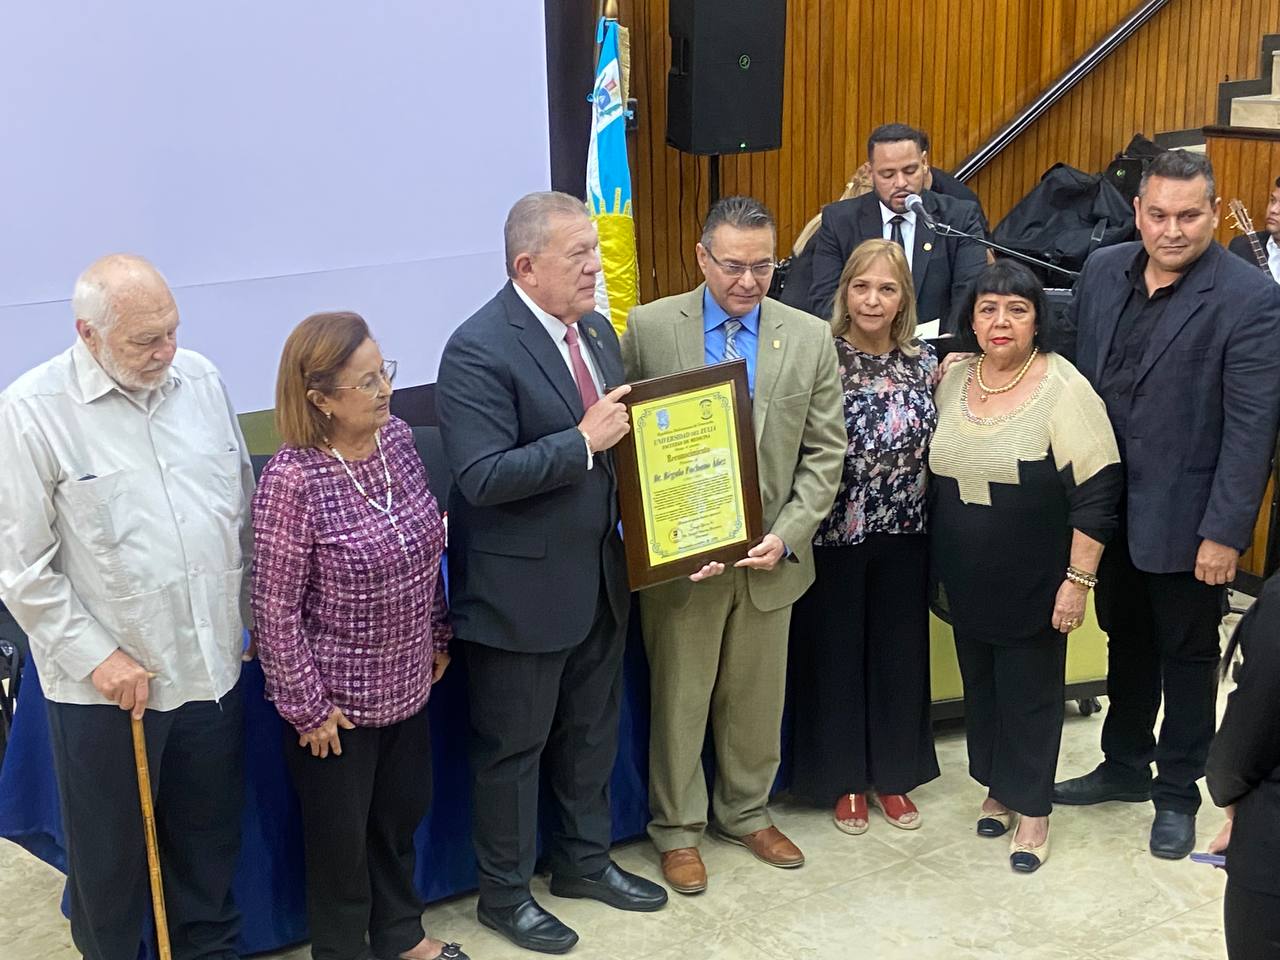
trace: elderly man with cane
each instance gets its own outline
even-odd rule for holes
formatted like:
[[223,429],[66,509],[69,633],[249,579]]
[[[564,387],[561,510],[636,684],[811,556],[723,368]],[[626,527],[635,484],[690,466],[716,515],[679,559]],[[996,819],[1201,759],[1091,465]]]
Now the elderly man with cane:
[[[92,264],[75,284],[73,347],[17,379],[0,394],[0,597],[29,636],[47,700],[68,867],[72,940],[87,960],[136,960],[150,903],[147,848],[157,849],[164,864],[163,889],[155,888],[155,906],[167,904],[167,933],[177,960],[232,960],[239,917],[229,895],[240,839],[242,801],[242,697],[238,685],[248,586],[242,581],[250,546],[251,463],[219,372],[202,356],[176,347],[178,311],[165,280],[150,263],[136,256],[111,255]],[[130,719],[146,743],[136,767]],[[154,820],[140,810],[140,792],[154,803]],[[165,943],[164,909],[156,910],[162,945]]]

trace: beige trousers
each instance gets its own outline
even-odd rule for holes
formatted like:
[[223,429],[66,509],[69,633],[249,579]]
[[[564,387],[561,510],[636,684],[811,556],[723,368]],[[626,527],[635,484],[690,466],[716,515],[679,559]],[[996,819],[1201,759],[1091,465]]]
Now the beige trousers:
[[650,805],[652,819],[647,830],[659,851],[697,846],[707,825],[708,797],[701,759],[707,725],[710,718],[716,761],[712,812],[718,828],[737,836],[771,826],[766,802],[780,763],[780,729],[785,693],[788,632],[791,607],[762,613],[750,601],[745,570],[730,569],[720,576],[694,585],[689,602],[674,609],[660,589],[640,592],[640,609],[651,676]]

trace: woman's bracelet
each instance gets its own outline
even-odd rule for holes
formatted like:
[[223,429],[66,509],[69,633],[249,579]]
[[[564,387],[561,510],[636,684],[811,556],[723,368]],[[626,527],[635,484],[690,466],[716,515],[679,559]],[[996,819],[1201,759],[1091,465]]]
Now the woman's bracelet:
[[1089,589],[1096,587],[1098,580],[1097,575],[1073,566],[1068,566],[1065,579]]

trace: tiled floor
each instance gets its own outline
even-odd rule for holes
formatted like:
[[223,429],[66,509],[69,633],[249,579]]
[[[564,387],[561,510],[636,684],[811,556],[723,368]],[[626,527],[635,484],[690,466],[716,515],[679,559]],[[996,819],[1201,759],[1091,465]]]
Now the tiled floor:
[[[545,877],[535,880],[535,897],[578,931],[583,939],[570,955],[581,960],[738,960],[742,958],[957,960],[1006,957],[1021,960],[1203,960],[1224,957],[1221,922],[1222,873],[1200,864],[1155,860],[1146,850],[1150,805],[1109,804],[1093,808],[1063,808],[1053,816],[1053,855],[1041,872],[1027,878],[1008,868],[1006,841],[977,838],[972,827],[983,790],[966,777],[964,735],[950,727],[938,735],[942,778],[914,793],[925,821],[918,832],[900,832],[876,816],[867,835],[852,838],[836,831],[825,812],[783,804],[775,808],[776,821],[806,852],[808,863],[799,870],[782,871],[756,862],[744,849],[708,839],[702,849],[711,876],[708,892],[691,898],[675,895],[666,910],[648,915],[624,914],[594,902],[560,900],[547,893]],[[77,956],[58,908],[62,877],[10,843],[0,843],[0,886],[6,898],[6,923],[0,926],[0,956],[10,960],[72,960]],[[475,922],[473,896],[430,907],[424,918],[431,934],[460,941],[474,960],[530,959],[534,955],[513,947]],[[1069,705],[1059,772],[1065,776],[1088,771],[1096,761],[1100,717],[1083,718]],[[614,855],[624,867],[659,880],[656,852],[646,841],[619,848]],[[1220,827],[1221,815],[1206,801],[1199,819],[1200,848]],[[270,956],[274,960],[307,960],[306,946]]]

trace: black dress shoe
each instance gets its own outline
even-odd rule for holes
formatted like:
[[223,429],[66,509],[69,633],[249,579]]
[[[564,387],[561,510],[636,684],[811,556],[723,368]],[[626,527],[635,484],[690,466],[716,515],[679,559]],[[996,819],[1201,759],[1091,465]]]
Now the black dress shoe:
[[1187,857],[1194,848],[1196,840],[1195,818],[1193,814],[1176,812],[1171,810],[1157,810],[1151,829],[1149,845],[1151,853],[1155,856],[1164,859],[1176,860]]
[[550,882],[550,892],[555,896],[567,898],[588,898],[597,900],[619,909],[638,912],[649,912],[658,910],[666,904],[668,899],[667,891],[660,885],[624,870],[611,861],[604,869],[593,875],[577,877],[554,875]]
[[1113,764],[1102,763],[1088,774],[1054,784],[1053,799],[1054,804],[1073,805],[1089,805],[1107,801],[1142,802],[1149,801],[1151,797],[1151,781],[1149,773],[1144,777],[1141,773],[1125,771]]
[[512,907],[487,907],[482,903],[477,904],[477,918],[479,922],[501,934],[517,946],[539,952],[558,954],[566,952],[578,942],[578,935],[554,916],[540,907],[534,899],[530,898]]

